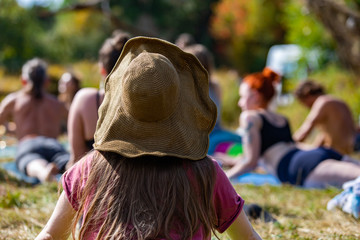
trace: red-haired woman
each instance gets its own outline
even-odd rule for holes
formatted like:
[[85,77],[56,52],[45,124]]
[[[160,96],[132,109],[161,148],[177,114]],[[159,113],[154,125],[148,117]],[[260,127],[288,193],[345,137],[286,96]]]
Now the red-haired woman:
[[227,171],[227,176],[230,178],[235,177],[255,169],[258,163],[262,163],[267,170],[278,177],[280,181],[307,187],[314,187],[321,188],[329,185],[340,186],[345,182],[354,179],[360,175],[360,165],[346,159],[342,155],[331,149],[321,147],[310,150],[300,150],[293,140],[288,120],[283,116],[268,109],[269,104],[275,94],[274,84],[280,79],[279,75],[270,69],[266,68],[261,72],[247,75],[243,80],[240,86],[239,91],[240,96],[239,105],[242,109],[240,120],[240,126],[244,131],[243,142],[244,156],[242,160],[237,162],[232,168]]

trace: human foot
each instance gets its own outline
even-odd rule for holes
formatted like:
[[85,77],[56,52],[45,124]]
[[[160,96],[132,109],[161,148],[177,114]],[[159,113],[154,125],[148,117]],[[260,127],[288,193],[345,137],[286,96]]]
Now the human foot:
[[56,181],[56,175],[59,171],[56,165],[57,164],[52,163],[48,163],[50,164],[47,164],[44,171],[41,175],[42,176],[38,176],[39,179],[42,183],[47,182],[52,182]]

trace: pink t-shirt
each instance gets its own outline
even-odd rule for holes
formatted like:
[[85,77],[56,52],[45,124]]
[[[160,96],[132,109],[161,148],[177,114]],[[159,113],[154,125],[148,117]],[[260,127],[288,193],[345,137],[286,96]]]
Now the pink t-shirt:
[[[239,215],[244,205],[244,200],[238,195],[225,174],[221,168],[215,160],[213,161],[216,171],[216,182],[215,182],[213,199],[216,213],[218,219],[218,223],[216,227],[216,230],[221,233],[225,231]],[[77,163],[70,169],[63,174],[62,183],[65,192],[69,201],[75,210],[78,210],[78,196],[74,194],[79,185],[83,187],[87,179],[90,169],[92,158],[93,160],[92,153],[85,158]],[[203,233],[202,228],[199,228],[198,232],[194,235],[192,239],[200,240],[205,239]],[[86,239],[96,239],[97,231],[90,233]],[[174,240],[176,238],[177,234],[175,233],[170,233]],[[83,172],[83,181],[80,182],[81,177],[80,177]]]

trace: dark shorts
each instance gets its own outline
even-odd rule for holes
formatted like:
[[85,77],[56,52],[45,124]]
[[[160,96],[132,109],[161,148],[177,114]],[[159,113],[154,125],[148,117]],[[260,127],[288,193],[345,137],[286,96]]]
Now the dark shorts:
[[337,152],[328,148],[321,147],[314,149],[310,150],[306,150],[295,149],[287,153],[280,161],[277,171],[278,177],[281,182],[287,182],[296,185],[303,185],[306,178],[311,172],[315,167],[323,161],[329,159],[337,160],[341,160],[343,156]]
[[64,172],[66,163],[70,160],[70,155],[65,149],[57,140],[52,138],[48,138],[40,136],[32,139],[25,140],[19,143],[17,150],[16,156],[15,158],[18,169],[22,172],[26,174],[26,166],[32,161],[38,159],[44,159],[51,163],[55,163],[61,173]]
[[357,133],[355,139],[354,150],[355,152],[359,152],[360,150],[360,133]]

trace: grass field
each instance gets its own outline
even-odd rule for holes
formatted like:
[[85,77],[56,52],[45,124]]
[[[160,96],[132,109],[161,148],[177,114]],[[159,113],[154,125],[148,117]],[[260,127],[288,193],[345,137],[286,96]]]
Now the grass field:
[[[355,239],[360,239],[360,221],[353,218],[349,215],[339,210],[331,211],[326,211],[326,203],[341,190],[333,188],[323,190],[307,190],[287,185],[279,187],[273,186],[235,185],[237,192],[245,199],[246,203],[257,203],[271,213],[279,221],[275,223],[265,223],[260,220],[253,221],[253,226],[263,239]],[[33,239],[39,233],[49,217],[56,203],[58,191],[56,183],[40,185],[34,187],[19,182],[3,171],[0,172],[0,239]],[[226,235],[220,235],[221,239],[227,239]],[[6,161],[9,159],[2,159],[1,161]]]

